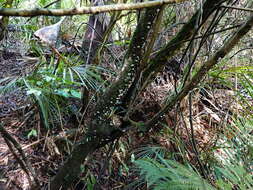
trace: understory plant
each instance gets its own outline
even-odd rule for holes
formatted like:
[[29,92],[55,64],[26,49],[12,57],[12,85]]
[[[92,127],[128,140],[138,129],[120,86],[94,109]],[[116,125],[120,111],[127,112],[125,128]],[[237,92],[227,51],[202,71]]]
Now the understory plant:
[[[149,189],[160,190],[167,190],[171,189],[176,190],[205,190],[203,189],[231,190],[236,189],[245,190],[253,188],[253,179],[252,175],[253,165],[253,139],[250,133],[252,132],[253,120],[249,119],[238,118],[232,123],[234,124],[226,127],[234,135],[229,138],[225,135],[218,140],[216,146],[210,154],[213,154],[216,161],[214,162],[210,160],[210,163],[202,163],[209,166],[208,175],[208,179],[204,179],[204,177],[200,175],[201,171],[194,167],[189,160],[183,163],[180,163],[171,157],[166,156],[166,151],[161,148],[146,147],[144,156],[134,161],[135,164],[140,177],[138,183],[141,184],[146,183]],[[148,149],[150,153],[146,153]]]
[[[39,110],[41,120],[48,129],[51,125],[52,126],[62,118],[61,114],[63,113],[67,114],[71,112],[76,114],[79,108],[73,105],[75,104],[68,104],[69,100],[81,100],[81,88],[84,87],[90,90],[95,92],[100,89],[103,85],[104,80],[101,78],[101,74],[108,71],[98,66],[84,66],[79,64],[71,65],[69,66],[65,64],[60,62],[56,70],[55,64],[48,64],[45,62],[41,62],[36,65],[34,70],[25,76],[17,77],[7,77],[0,80],[0,94],[5,94],[8,92],[18,89],[23,92],[25,92]],[[54,62],[53,58],[51,62]]]

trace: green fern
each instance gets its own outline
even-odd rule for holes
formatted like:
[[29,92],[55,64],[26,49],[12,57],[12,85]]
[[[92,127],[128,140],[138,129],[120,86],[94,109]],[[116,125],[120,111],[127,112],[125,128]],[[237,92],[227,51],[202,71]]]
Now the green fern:
[[202,178],[189,162],[186,162],[185,166],[173,160],[163,158],[168,155],[164,149],[157,147],[150,147],[142,148],[139,154],[140,158],[133,163],[138,167],[136,169],[140,176],[138,183],[139,185],[146,182],[149,189],[160,190],[198,190],[212,189],[225,190],[231,190],[235,189],[246,190],[253,189],[253,180],[252,176],[253,164],[253,138],[250,134],[252,130],[253,120],[238,118],[233,122],[237,130],[231,132],[235,132],[233,138],[229,139],[225,136],[220,138],[216,147],[222,147],[224,148],[219,148],[222,153],[217,155],[215,147],[213,150],[217,162],[213,163],[209,162],[211,173],[208,174],[212,177],[212,181],[208,181]]
[[189,166],[185,166],[175,161],[171,160],[163,159],[162,156],[157,153],[157,159],[149,158],[150,157],[139,159],[134,162],[138,168],[141,176],[147,183],[148,187],[155,190],[176,189],[180,190],[184,190],[188,189],[190,190],[205,189],[209,190],[216,189],[213,187],[196,172]]

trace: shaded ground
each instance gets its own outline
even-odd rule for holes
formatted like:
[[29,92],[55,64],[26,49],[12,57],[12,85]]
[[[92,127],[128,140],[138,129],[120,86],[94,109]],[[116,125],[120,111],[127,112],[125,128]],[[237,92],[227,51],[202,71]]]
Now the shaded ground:
[[[195,155],[191,146],[188,103],[187,98],[172,111],[165,116],[161,121],[173,131],[174,135],[165,130],[162,124],[148,134],[133,132],[121,138],[115,145],[110,145],[94,153],[87,162],[87,166],[84,170],[83,178],[85,182],[90,181],[94,186],[94,179],[97,179],[96,186],[100,189],[122,189],[138,179],[135,172],[131,168],[131,157],[133,154],[138,158],[138,152],[144,147],[148,145],[155,146],[161,146],[173,153],[179,152],[173,138],[177,134],[188,148],[189,159],[194,163],[196,162]],[[42,187],[46,185],[52,176],[56,174],[58,168],[63,162],[70,151],[71,145],[66,143],[65,136],[60,134],[64,131],[69,131],[68,137],[73,143],[78,137],[74,138],[76,130],[72,133],[71,130],[75,130],[77,125],[70,121],[63,124],[63,126],[47,131],[41,123],[37,109],[29,100],[25,92],[15,86],[11,91],[0,96],[0,121],[4,124],[4,128],[18,141],[36,173],[38,179]],[[223,133],[224,130],[219,123],[231,122],[229,112],[234,109],[233,106],[234,94],[227,90],[222,89],[210,97],[202,96],[197,91],[193,101],[193,120],[195,131],[195,136],[201,153],[206,153],[206,159],[208,159],[208,152],[214,145],[217,135]],[[18,190],[18,189],[29,190],[29,183],[27,175],[21,168],[6,144],[1,135],[0,138],[0,185],[4,185],[3,189]],[[143,93],[137,106],[136,119],[144,121],[154,115],[160,108],[160,104],[166,95],[173,87],[171,81],[165,80],[161,74],[160,79],[148,87],[147,91]],[[34,62],[24,61],[23,57],[18,53],[8,50],[0,50],[0,78],[23,76],[33,69]],[[85,189],[83,181],[79,181],[73,189]],[[27,137],[33,128],[38,132],[37,137]],[[136,189],[146,189],[145,185]],[[236,109],[240,111],[241,108],[236,105]],[[223,98],[218,96],[223,94]],[[7,84],[6,80],[3,84]]]

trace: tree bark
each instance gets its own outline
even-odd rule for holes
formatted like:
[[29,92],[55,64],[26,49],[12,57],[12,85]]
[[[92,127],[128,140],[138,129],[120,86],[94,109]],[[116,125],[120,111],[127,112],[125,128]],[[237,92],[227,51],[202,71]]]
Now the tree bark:
[[78,177],[81,171],[81,165],[89,154],[93,152],[98,148],[108,143],[113,141],[117,138],[123,135],[123,130],[115,128],[110,117],[111,113],[117,105],[119,105],[131,84],[136,73],[139,68],[140,61],[143,54],[143,48],[147,39],[148,34],[159,11],[159,7],[152,8],[148,8],[138,24],[130,44],[130,46],[126,56],[125,56],[123,69],[118,79],[107,89],[105,93],[100,96],[94,110],[89,123],[89,128],[87,133],[81,142],[77,144],[67,161],[61,168],[52,181],[50,185],[50,190],[66,189],[70,186],[73,181]]
[[[87,29],[84,35],[84,37],[82,45],[82,55],[86,64],[90,64],[92,61],[95,55],[98,48],[102,43],[104,38],[104,34],[107,29],[109,22],[109,16],[105,13],[102,13],[98,14],[92,14],[89,18],[88,24],[87,25]],[[91,3],[95,6],[103,5],[103,0],[91,0]]]
[[[100,13],[98,14],[92,14],[89,18],[89,20],[87,24],[87,28],[85,32],[82,44],[81,55],[84,59],[84,63],[89,64],[91,64],[95,58],[96,57],[96,53],[103,42],[105,33],[107,29],[109,22],[109,18],[107,14],[105,13]],[[82,95],[81,98],[82,98],[81,102],[82,102],[81,112],[84,112],[89,101],[89,97],[90,93],[88,88],[84,86],[83,86],[81,91]],[[105,1],[101,0],[91,0],[91,3],[95,6],[103,5]]]

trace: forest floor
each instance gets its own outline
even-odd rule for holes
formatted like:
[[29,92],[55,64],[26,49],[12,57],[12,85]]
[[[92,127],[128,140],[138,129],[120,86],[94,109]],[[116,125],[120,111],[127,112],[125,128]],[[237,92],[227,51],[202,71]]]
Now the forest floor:
[[[35,170],[36,176],[41,185],[45,187],[48,182],[56,173],[59,167],[67,157],[71,147],[65,143],[62,148],[61,138],[56,138],[55,134],[59,134],[64,131],[75,128],[75,123],[67,122],[61,127],[48,130],[43,126],[39,118],[39,114],[36,108],[31,102],[25,92],[18,88],[0,96],[0,120],[3,125],[5,130],[18,142],[31,165]],[[86,167],[83,178],[92,182],[93,178],[97,179],[97,185],[101,189],[122,189],[136,180],[137,177],[132,169],[131,158],[133,154],[138,158],[138,151],[147,146],[161,146],[168,150],[176,152],[178,151],[169,133],[164,133],[162,123],[158,128],[145,135],[134,132],[122,137],[116,148],[111,145],[95,152],[90,158]],[[222,122],[231,122],[229,115],[229,111],[235,106],[237,110],[241,108],[233,104],[233,99],[228,98],[233,96],[229,90],[216,90],[211,98],[202,97],[199,92],[194,98],[193,103],[194,132],[197,144],[201,153],[206,152],[206,157],[208,152],[213,146],[218,135],[222,133]],[[0,189],[16,190],[20,189],[25,190],[29,189],[29,179],[10,149],[1,135],[0,138]],[[152,117],[160,108],[162,100],[173,87],[173,82],[166,81],[160,84],[154,83],[144,92],[141,100],[141,104],[137,106],[136,119],[143,120]],[[188,103],[186,98],[179,106],[165,116],[164,123],[178,134],[189,150],[189,160],[196,161],[194,152],[191,143],[191,135],[189,135],[189,130],[190,126],[188,116],[189,116]],[[23,60],[21,55],[12,50],[1,51],[0,62],[0,79],[8,77],[17,77],[24,76],[34,65]],[[84,189],[82,181],[78,183],[73,189]],[[38,132],[36,136],[29,136],[34,129]],[[109,152],[115,149],[114,153],[111,156]],[[143,185],[140,189],[146,189]],[[15,153],[20,156],[15,149]]]

